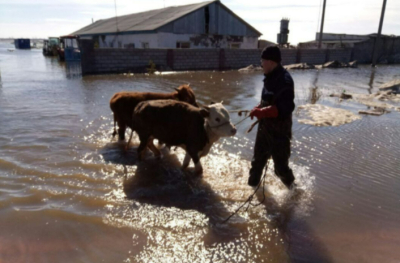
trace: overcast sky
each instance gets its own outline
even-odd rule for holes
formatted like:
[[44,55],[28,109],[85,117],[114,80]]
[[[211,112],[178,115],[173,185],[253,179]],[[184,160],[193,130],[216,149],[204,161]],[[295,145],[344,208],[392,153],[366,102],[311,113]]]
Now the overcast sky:
[[[69,34],[91,23],[92,18],[98,20],[115,16],[114,0],[0,0],[0,38],[15,37],[44,38]],[[317,30],[323,0],[282,0],[278,1],[264,0],[222,0],[221,2],[253,26],[263,34],[261,38],[276,42],[276,36],[279,30],[279,25],[281,18],[286,17],[290,19],[289,30],[289,41],[294,44],[315,39],[315,34]],[[327,0],[327,3],[324,32],[354,34],[367,34],[377,32],[383,0]],[[162,8],[166,6],[182,5],[201,2],[201,0],[117,0],[117,15],[122,15]],[[387,0],[387,4],[382,34],[389,34],[400,35],[400,0]]]

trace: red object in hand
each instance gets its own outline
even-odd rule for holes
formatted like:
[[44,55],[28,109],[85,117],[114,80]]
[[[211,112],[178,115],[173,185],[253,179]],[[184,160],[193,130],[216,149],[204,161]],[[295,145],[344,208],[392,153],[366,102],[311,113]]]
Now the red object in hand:
[[255,117],[259,120],[265,118],[274,118],[278,117],[278,110],[276,106],[275,105],[271,106],[270,106],[262,108],[255,108],[249,113],[252,120],[254,116]]

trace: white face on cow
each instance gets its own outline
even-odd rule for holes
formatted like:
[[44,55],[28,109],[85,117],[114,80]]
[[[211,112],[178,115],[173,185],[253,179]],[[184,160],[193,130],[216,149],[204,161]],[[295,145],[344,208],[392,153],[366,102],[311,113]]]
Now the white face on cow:
[[230,116],[228,112],[224,106],[220,103],[216,103],[208,106],[207,108],[209,112],[209,116],[204,119],[208,122],[209,127],[211,128],[212,132],[220,137],[225,137],[234,136],[236,133],[236,128],[230,121]]

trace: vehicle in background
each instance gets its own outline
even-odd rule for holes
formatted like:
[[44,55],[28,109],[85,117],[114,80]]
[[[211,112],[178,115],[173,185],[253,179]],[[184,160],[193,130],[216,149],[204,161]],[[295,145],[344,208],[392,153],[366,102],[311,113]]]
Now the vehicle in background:
[[16,39],[14,40],[14,44],[16,49],[29,49],[31,48],[30,43],[30,39],[24,39],[20,38],[22,39]]
[[76,36],[72,36],[69,35],[65,36],[61,36],[60,39],[60,45],[58,49],[57,49],[59,61],[76,61],[80,60],[80,52],[78,42],[78,40]]
[[44,40],[43,47],[43,54],[46,56],[57,56],[58,54],[57,49],[59,46],[60,42],[59,38],[55,37],[49,37],[49,39],[48,40]]

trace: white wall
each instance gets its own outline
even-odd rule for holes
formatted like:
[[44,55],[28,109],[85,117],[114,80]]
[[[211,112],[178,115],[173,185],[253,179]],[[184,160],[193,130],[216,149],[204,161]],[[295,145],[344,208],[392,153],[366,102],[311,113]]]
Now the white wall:
[[[180,41],[185,42],[191,42],[191,48],[229,48],[229,43],[239,43],[235,41],[230,41],[225,35],[222,39],[215,43],[211,40],[212,36],[205,37],[197,35],[189,34],[182,34],[164,33],[160,32],[158,35],[158,42],[160,48],[176,48],[176,43]],[[240,48],[243,49],[256,49],[258,46],[258,37],[244,37],[242,42],[240,42]],[[192,41],[197,38],[199,41]]]
[[[124,47],[129,44],[134,44],[136,48],[142,48],[142,43],[144,42],[149,43],[149,48],[176,48],[176,42],[191,42],[191,48],[229,48],[231,43],[240,43],[240,49],[256,49],[258,46],[258,37],[244,37],[242,42],[235,41],[226,36],[216,42],[212,41],[214,37],[210,35],[206,37],[192,34],[177,34],[160,32],[153,34],[148,34],[116,35],[107,35],[103,38],[99,36],[99,48],[110,48],[112,42],[114,48]],[[193,41],[193,38],[197,38],[199,41]]]
[[123,48],[128,44],[134,44],[136,49],[137,48],[142,48],[142,43],[144,42],[149,43],[149,48],[158,48],[158,38],[157,34],[134,34],[130,35],[106,35],[105,38],[104,43],[101,37],[99,37],[99,47],[102,48],[111,47],[110,43],[114,42],[113,47],[113,48],[117,48],[119,47],[119,43],[121,43],[121,47]]

